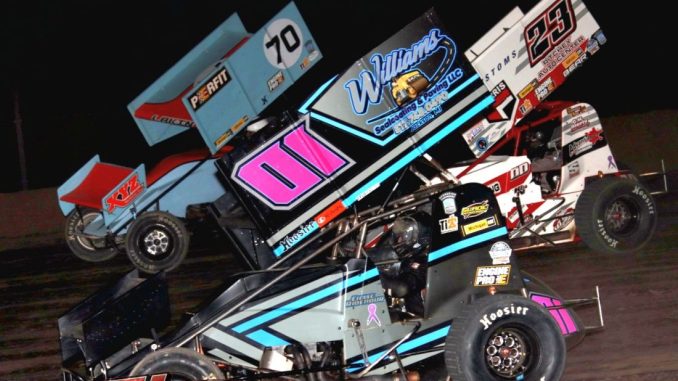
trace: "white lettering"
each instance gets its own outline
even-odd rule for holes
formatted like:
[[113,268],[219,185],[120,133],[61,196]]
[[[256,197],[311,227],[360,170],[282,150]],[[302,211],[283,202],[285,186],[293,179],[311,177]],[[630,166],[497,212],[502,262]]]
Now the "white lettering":
[[512,304],[509,306],[500,308],[495,312],[489,314],[491,315],[484,314],[482,318],[479,321],[483,326],[486,331],[497,319],[505,316],[514,315],[520,315],[525,316],[530,308],[521,306],[516,307]]

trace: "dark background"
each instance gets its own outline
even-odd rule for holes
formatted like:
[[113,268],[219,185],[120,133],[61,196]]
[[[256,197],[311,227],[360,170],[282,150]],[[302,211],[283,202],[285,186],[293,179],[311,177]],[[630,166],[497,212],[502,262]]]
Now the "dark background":
[[[250,32],[255,32],[286,4],[286,0],[257,1],[253,0],[191,1],[187,0],[147,1],[45,1],[5,1],[0,8],[0,192],[13,192],[21,189],[14,117],[14,96],[18,94],[23,125],[29,189],[59,185],[95,154],[99,153],[103,161],[134,167],[143,162],[150,166],[164,156],[185,148],[202,146],[202,142],[195,130],[148,148],[125,106],[232,13],[237,11]],[[666,3],[657,1],[623,2],[588,0],[586,4],[608,37],[608,44],[558,91],[554,98],[586,101],[594,105],[603,117],[607,116],[678,107],[675,55],[676,19]],[[537,1],[472,0],[468,1],[417,0],[404,5],[394,1],[340,1],[296,0],[297,4],[324,55],[323,59],[274,106],[297,107],[319,83],[347,67],[358,58],[429,8],[433,6],[463,51],[517,4],[527,12]]]

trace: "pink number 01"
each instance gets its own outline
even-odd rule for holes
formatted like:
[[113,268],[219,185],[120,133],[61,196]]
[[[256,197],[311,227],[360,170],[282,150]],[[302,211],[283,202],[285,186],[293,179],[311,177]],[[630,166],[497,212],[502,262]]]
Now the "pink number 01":
[[309,133],[305,128],[306,120],[289,131],[264,149],[244,158],[236,164],[235,178],[256,196],[273,208],[282,207],[291,207],[293,203],[300,201],[328,177],[346,166],[350,162],[340,156],[340,152],[328,143],[324,143]]

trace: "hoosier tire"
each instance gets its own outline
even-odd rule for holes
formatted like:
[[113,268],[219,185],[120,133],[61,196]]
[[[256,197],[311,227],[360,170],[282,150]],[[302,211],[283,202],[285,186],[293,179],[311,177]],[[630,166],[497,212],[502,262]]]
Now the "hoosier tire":
[[445,362],[449,376],[455,381],[519,380],[524,381],[559,380],[565,367],[566,349],[564,340],[556,323],[544,307],[520,296],[514,295],[496,295],[482,298],[464,308],[458,317],[454,319],[445,344]]
[[224,376],[218,367],[207,357],[187,348],[164,348],[148,355],[139,362],[135,366],[130,373],[130,377],[137,376],[167,373],[172,376],[171,380],[199,381],[200,380],[224,380]]
[[74,255],[83,260],[90,262],[100,262],[108,260],[112,258],[120,252],[115,244],[109,243],[106,237],[96,238],[89,238],[84,236],[83,232],[86,226],[96,219],[101,214],[98,210],[90,208],[80,208],[80,210],[75,209],[69,213],[66,219],[65,232],[64,232],[67,245]]
[[177,267],[185,258],[189,249],[190,239],[189,233],[184,223],[178,218],[168,213],[159,211],[142,213],[131,225],[126,235],[126,247],[128,256],[131,262],[140,270],[147,273],[156,273],[162,271],[170,271]]
[[587,185],[578,200],[575,210],[575,222],[578,234],[584,242],[592,249],[603,253],[618,254],[633,252],[643,247],[651,238],[656,227],[657,219],[657,208],[648,190],[640,183],[631,179],[612,177],[608,177],[596,181]]

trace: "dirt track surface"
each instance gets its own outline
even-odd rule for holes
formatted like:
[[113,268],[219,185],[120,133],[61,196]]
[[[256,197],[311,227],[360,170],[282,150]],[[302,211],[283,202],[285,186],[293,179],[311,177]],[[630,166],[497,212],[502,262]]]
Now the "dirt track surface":
[[[521,254],[521,264],[524,269],[540,277],[567,298],[592,296],[594,285],[600,285],[606,329],[586,338],[583,343],[569,352],[564,380],[676,380],[678,376],[678,282],[678,247],[678,197],[674,194],[659,199],[660,221],[655,239],[640,253],[622,258],[597,254],[580,245]],[[79,261],[62,246],[28,251],[7,251],[0,254],[0,380],[59,380],[60,357],[58,343],[57,318],[69,308],[105,284],[113,281],[131,268],[124,255],[104,264],[92,264]],[[213,249],[192,250],[187,261],[169,277],[174,318],[193,307],[228,275],[240,267],[230,256]],[[582,311],[582,316],[592,324],[595,317],[594,309]]]

